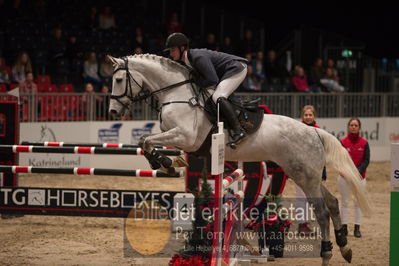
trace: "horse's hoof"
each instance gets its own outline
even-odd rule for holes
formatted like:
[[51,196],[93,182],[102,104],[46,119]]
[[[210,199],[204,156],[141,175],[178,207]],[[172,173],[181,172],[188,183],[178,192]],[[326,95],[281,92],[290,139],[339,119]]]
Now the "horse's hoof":
[[181,156],[177,156],[179,157],[175,157],[173,163],[172,162],[172,167],[187,167],[189,166],[185,159]]
[[175,168],[171,167],[169,168],[167,168],[167,173],[170,175],[175,175],[176,173],[176,172]]
[[345,246],[344,247],[340,247],[341,254],[346,261],[350,263],[351,263],[352,257],[352,251],[349,247]]
[[323,253],[322,260],[322,264],[323,266],[327,266],[331,264],[329,264],[331,257],[332,259],[332,253],[331,251],[327,251]]

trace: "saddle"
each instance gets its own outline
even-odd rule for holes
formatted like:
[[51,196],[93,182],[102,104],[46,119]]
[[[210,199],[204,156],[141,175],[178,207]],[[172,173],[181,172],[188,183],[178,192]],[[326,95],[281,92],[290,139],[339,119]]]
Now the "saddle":
[[[258,130],[263,120],[264,114],[264,110],[258,106],[260,99],[256,99],[251,101],[243,101],[229,96],[229,100],[233,107],[237,116],[241,126],[245,131],[248,136]],[[204,108],[206,111],[207,117],[213,125],[213,127],[210,131],[207,137],[201,147],[196,152],[192,153],[197,156],[204,156],[209,154],[211,143],[211,138],[212,134],[216,133],[218,129],[217,124],[217,105],[213,101],[211,96],[206,100]],[[223,123],[224,121],[224,128],[228,130],[230,139],[232,137],[232,131],[228,124],[221,116],[220,118]]]
[[[260,100],[259,98],[251,101],[241,101],[237,98],[229,97],[228,99],[232,105],[237,116],[241,126],[245,131],[249,135],[255,132],[259,128],[262,121],[264,113],[263,109],[258,107],[258,104]],[[208,118],[214,126],[212,132],[213,134],[217,127],[217,106],[210,97],[205,104],[205,109],[207,112]],[[223,117],[220,117],[221,121],[224,122],[224,127],[228,130],[231,138],[231,129],[228,124]]]

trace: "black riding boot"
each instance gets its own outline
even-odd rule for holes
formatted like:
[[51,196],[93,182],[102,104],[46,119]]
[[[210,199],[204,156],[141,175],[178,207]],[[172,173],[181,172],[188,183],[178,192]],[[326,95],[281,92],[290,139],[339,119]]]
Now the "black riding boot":
[[221,96],[218,100],[219,105],[222,116],[227,122],[233,132],[232,137],[232,141],[226,144],[232,146],[230,147],[235,148],[235,144],[237,144],[246,136],[245,132],[240,125],[240,123],[234,110],[230,103],[226,98],[222,97]]

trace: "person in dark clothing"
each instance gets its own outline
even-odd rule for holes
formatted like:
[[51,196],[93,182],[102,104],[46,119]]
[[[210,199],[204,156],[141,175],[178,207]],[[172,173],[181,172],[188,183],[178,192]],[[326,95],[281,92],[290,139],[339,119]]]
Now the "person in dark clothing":
[[310,86],[311,86],[313,90],[317,90],[320,91],[323,87],[323,86],[320,81],[324,76],[325,72],[325,70],[323,66],[323,62],[321,58],[316,58],[312,67],[311,67],[309,79]]
[[216,38],[215,34],[211,33],[208,33],[206,39],[206,40],[203,45],[203,48],[205,48],[209,50],[218,51],[220,50],[218,43],[216,42]]
[[70,35],[67,42],[65,52],[65,56],[68,60],[71,65],[74,60],[83,60],[84,53],[82,48],[77,41],[77,37],[74,35]]
[[285,67],[277,62],[276,53],[276,52],[272,50],[268,52],[267,58],[265,64],[265,71],[266,75],[269,79],[276,78],[280,79],[280,80],[284,78],[289,77],[289,75],[288,71],[284,68]]
[[[365,178],[366,170],[369,164],[370,158],[370,150],[369,145],[366,139],[360,137],[361,123],[358,118],[351,118],[348,122],[348,136],[340,141],[349,153],[362,178],[361,182],[362,186],[366,187],[366,180]],[[349,215],[348,213],[349,205],[349,201],[351,197],[350,188],[350,184],[347,183],[343,177],[339,176],[338,179],[339,188],[341,196],[341,201],[340,212],[345,234],[347,235],[347,227]],[[361,235],[360,228],[362,216],[362,213],[356,200],[354,200],[355,217],[354,236],[360,239]]]
[[216,86],[212,99],[215,104],[219,104],[221,114],[227,122],[232,130],[232,141],[227,144],[234,148],[236,144],[243,140],[246,135],[240,124],[235,112],[227,98],[235,91],[244,79],[247,73],[247,60],[243,58],[229,54],[205,49],[189,49],[189,39],[182,33],[173,33],[167,38],[164,52],[169,52],[170,57],[174,60],[182,63],[192,68],[194,72],[195,81],[200,87],[205,88],[212,86]]

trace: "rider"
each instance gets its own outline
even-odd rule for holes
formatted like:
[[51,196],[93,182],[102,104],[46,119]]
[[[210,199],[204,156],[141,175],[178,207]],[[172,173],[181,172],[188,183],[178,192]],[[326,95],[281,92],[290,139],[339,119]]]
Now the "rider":
[[196,73],[196,83],[203,88],[211,86],[216,86],[212,99],[215,104],[219,104],[220,110],[222,115],[232,129],[232,141],[227,144],[231,145],[236,144],[243,140],[246,135],[237,117],[231,104],[227,99],[238,87],[244,79],[247,73],[247,60],[243,58],[225,53],[204,49],[189,49],[189,40],[183,33],[173,33],[167,38],[164,52],[169,52],[170,57],[174,60],[185,64],[192,68]]

